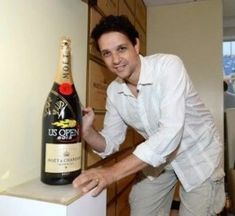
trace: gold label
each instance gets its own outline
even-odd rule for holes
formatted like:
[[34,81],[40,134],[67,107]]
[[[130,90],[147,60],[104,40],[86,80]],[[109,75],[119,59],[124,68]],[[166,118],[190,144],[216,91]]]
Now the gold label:
[[66,46],[63,48],[62,55],[62,68],[63,74],[62,74],[64,79],[69,79],[70,77],[70,53],[69,48],[70,47]]
[[75,171],[81,169],[81,153],[82,151],[81,146],[82,148],[81,142],[77,142],[79,143],[67,144],[55,144],[47,143],[46,146],[45,171],[49,173],[62,173]]
[[62,39],[60,50],[60,56],[59,65],[55,80],[58,84],[62,84],[66,83],[66,85],[62,86],[62,89],[67,88],[69,88],[69,84],[71,85],[73,82],[72,78],[71,63],[71,47],[70,49],[71,41],[68,39],[64,39],[63,41]]

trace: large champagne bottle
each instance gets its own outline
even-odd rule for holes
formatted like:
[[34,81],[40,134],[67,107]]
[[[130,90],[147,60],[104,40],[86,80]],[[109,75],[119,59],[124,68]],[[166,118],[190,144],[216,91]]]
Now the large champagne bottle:
[[74,178],[80,174],[81,170],[81,157],[82,153],[81,136],[81,126],[82,120],[80,103],[79,98],[75,89],[72,76],[71,65],[71,51],[70,47],[71,43],[69,39],[63,37],[60,47],[60,55],[59,64],[54,83],[46,101],[43,112],[42,133],[42,149],[41,172],[41,181],[47,184],[56,185],[68,184],[72,182]]

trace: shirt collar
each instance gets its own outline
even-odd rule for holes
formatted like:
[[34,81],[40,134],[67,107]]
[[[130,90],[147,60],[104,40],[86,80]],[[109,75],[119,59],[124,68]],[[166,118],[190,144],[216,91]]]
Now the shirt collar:
[[133,96],[125,81],[119,78],[116,78],[116,81],[120,83],[120,88],[118,92],[118,93],[122,93],[127,96]]

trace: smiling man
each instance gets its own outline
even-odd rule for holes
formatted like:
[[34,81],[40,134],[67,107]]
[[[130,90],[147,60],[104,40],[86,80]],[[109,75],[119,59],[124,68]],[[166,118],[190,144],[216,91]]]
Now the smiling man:
[[93,30],[91,36],[105,63],[110,72],[118,76],[109,86],[107,90],[106,114],[102,131],[98,132],[93,126],[95,114],[90,107],[84,109],[85,114],[83,118],[83,138],[100,156],[105,157],[117,151],[125,139],[127,127],[130,126],[144,137],[145,141],[137,146],[133,153],[111,167],[90,169],[85,171],[73,181],[74,187],[79,187],[85,183],[84,192],[94,189],[93,193],[94,197],[101,192],[104,188],[128,175],[139,172],[139,177],[132,189],[130,196],[131,216],[168,216],[170,209],[175,186],[177,181],[181,181],[180,195],[181,201],[180,216],[212,216],[221,211],[225,201],[224,190],[223,146],[214,123],[212,116],[201,100],[190,79],[181,60],[177,56],[168,54],[157,54],[145,57],[139,55],[139,40],[138,32],[125,16],[111,16],[102,19]]

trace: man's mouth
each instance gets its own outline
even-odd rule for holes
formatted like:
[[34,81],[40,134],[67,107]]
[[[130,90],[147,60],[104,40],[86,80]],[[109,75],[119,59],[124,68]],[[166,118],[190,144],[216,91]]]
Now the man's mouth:
[[121,72],[125,69],[126,65],[119,65],[121,66],[116,66],[115,69],[119,72]]

